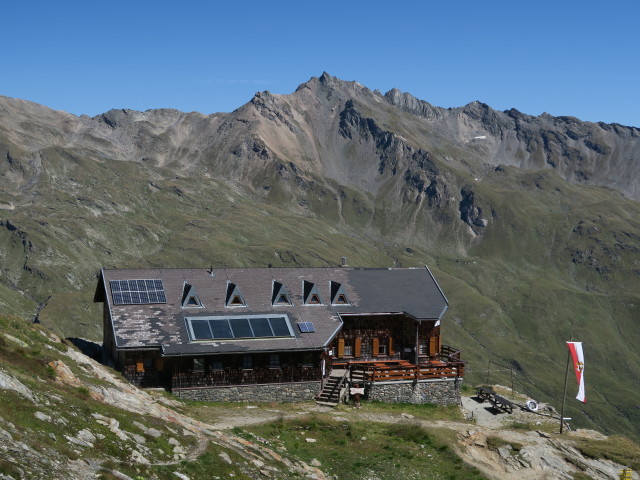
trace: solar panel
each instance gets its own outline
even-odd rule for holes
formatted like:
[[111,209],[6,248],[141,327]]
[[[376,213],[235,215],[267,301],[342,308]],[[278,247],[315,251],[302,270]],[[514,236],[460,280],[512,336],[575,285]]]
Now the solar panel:
[[221,339],[269,338],[270,337],[294,337],[287,317],[271,315],[264,316],[202,317],[186,317],[185,319],[190,329],[192,340]]
[[111,292],[114,305],[145,304],[166,303],[166,297],[162,280],[157,279],[143,280],[114,280],[110,281]]
[[298,323],[297,324],[299,329],[301,333],[312,333],[316,331],[315,328],[314,324],[311,322],[300,322]]

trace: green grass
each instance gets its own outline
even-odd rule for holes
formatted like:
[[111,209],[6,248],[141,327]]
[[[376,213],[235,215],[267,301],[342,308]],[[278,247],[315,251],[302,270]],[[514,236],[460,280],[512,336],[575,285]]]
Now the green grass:
[[580,439],[576,441],[576,448],[585,456],[596,459],[605,459],[613,461],[631,469],[635,471],[640,471],[640,445],[627,438],[616,435],[604,440]]
[[494,436],[487,436],[487,447],[491,450],[496,451],[500,448],[506,446],[511,450],[517,453],[523,448],[523,445],[517,442],[511,442],[507,441],[500,437]]
[[[484,478],[477,470],[464,464],[453,450],[446,435],[439,431],[426,429],[418,424],[388,424],[360,421],[340,422],[323,415],[313,415],[294,420],[282,419],[265,425],[248,427],[242,431],[255,441],[259,438],[275,447],[276,451],[285,451],[307,463],[318,460],[324,472],[338,475],[340,479],[349,480],[361,479],[375,474],[381,480],[402,478],[425,479],[437,478],[466,479],[479,479]],[[316,440],[311,442],[306,439]]]
[[[357,410],[357,414],[390,414],[397,415],[403,413],[411,415],[417,419],[441,420],[464,421],[463,417],[459,407],[456,405],[443,406],[432,404],[387,403],[378,401],[366,401],[361,403],[361,407]],[[351,411],[353,407],[341,406],[337,407],[344,410]]]

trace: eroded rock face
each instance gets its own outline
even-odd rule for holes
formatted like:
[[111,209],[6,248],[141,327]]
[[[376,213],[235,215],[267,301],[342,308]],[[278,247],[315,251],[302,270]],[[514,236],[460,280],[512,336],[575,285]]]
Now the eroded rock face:
[[488,222],[483,216],[482,208],[477,204],[475,195],[471,186],[466,184],[461,191],[461,200],[459,206],[461,218],[472,230],[476,234],[482,233],[484,228],[487,226]]

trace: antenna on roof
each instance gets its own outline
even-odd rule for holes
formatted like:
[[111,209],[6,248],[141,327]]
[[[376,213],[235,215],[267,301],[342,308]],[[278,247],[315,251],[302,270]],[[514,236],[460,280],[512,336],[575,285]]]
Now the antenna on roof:
[[347,265],[347,258],[346,256],[342,256],[341,259],[341,267],[346,267]]
[[213,277],[214,275],[214,271],[213,266],[210,266],[209,270],[208,271],[209,275]]

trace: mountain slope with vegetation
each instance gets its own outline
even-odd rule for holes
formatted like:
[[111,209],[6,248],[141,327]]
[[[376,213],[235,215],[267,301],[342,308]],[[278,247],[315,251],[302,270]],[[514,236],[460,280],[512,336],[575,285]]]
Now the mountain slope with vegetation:
[[[640,446],[628,440],[587,431],[556,434],[557,423],[524,411],[486,426],[480,416],[465,420],[458,406],[365,404],[359,409],[344,405],[334,409],[313,404],[216,404],[178,401],[162,392],[144,392],[128,384],[120,375],[80,353],[73,345],[44,328],[13,318],[0,317],[0,474],[0,478],[17,480],[102,478],[106,480],[263,478],[329,480],[413,478],[417,480],[439,478],[473,479],[546,478],[551,474],[565,478],[617,478],[617,472],[626,466],[637,469]],[[466,397],[464,403],[480,412],[483,407]]]
[[640,206],[637,201],[638,128],[586,123],[571,118],[531,117],[514,111],[497,112],[478,102],[456,109],[440,109],[395,90],[383,94],[324,74],[305,83],[289,96],[262,92],[233,113],[206,115],[168,110],[114,110],[93,118],[75,116],[19,100],[0,98],[0,310],[37,321],[65,337],[101,338],[101,311],[93,301],[97,270],[103,266],[201,267],[206,266],[334,266],[343,255],[352,266],[430,266],[452,304],[443,322],[445,342],[462,349],[472,383],[490,376],[503,384],[511,379],[535,399],[559,404],[566,360],[565,340],[576,339],[585,342],[588,405],[569,402],[569,414],[577,425],[639,436],[640,410],[636,394],[640,389],[640,314]]

